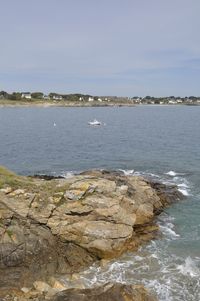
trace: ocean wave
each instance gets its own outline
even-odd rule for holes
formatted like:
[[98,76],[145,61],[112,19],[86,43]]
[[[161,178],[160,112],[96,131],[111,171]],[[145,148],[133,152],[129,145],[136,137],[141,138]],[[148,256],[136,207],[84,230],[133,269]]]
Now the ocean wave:
[[[174,171],[170,171],[161,175],[160,175],[146,171],[139,171],[129,170],[117,169],[124,173],[124,175],[129,176],[140,176],[153,179],[154,180],[156,180],[166,185],[176,185],[178,189],[184,196],[188,196],[191,195],[191,191],[190,186],[188,182],[184,176],[183,178],[184,173],[179,173]],[[169,175],[170,177],[170,178],[168,177]]]
[[179,173],[172,170],[169,170],[171,171],[164,173],[167,175],[171,177],[179,176],[183,176],[186,174],[184,173]]
[[73,177],[76,173],[71,171],[67,171],[65,172],[61,172],[61,174],[60,175],[67,179],[68,178],[69,178]]
[[172,171],[170,171],[166,173],[165,174],[173,177],[177,175],[177,173],[176,172],[171,170]]
[[135,170],[134,175],[138,176],[149,177],[158,179],[161,177],[159,175],[149,172],[145,171],[147,172],[137,171],[136,171]]
[[181,236],[175,232],[173,228],[174,228],[174,225],[170,223],[168,223],[164,225],[159,225],[159,228],[162,233],[163,234],[167,237],[171,239],[175,239]]
[[185,189],[178,188],[179,192],[180,192],[185,196],[189,196],[191,194]]
[[132,169],[133,170],[129,170],[117,169],[122,172],[123,172],[125,176],[133,175],[134,174],[134,170]]
[[186,261],[182,264],[177,266],[178,271],[184,275],[188,275],[192,277],[199,277],[200,275],[200,271],[195,262],[191,257],[188,257],[184,260]]
[[175,184],[180,192],[185,196],[187,196],[191,195],[191,188],[190,184],[187,179],[179,174],[179,175],[178,177],[177,173],[175,177],[174,175],[172,179],[164,179],[163,183],[166,184]]

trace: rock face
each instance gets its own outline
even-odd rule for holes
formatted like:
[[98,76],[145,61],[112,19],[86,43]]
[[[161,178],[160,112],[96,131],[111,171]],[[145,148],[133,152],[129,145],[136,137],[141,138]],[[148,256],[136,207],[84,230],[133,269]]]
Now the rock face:
[[[37,279],[45,280],[53,274],[75,272],[99,259],[108,259],[119,255],[126,250],[137,248],[142,242],[152,238],[154,232],[157,228],[152,223],[155,214],[159,213],[175,197],[180,197],[176,189],[171,186],[171,192],[167,197],[165,189],[169,191],[169,187],[149,182],[140,177],[124,176],[118,173],[112,173],[100,171],[93,171],[67,179],[55,179],[48,181],[36,178],[26,180],[24,185],[22,180],[16,176],[13,186],[3,178],[0,193],[0,290],[13,288],[28,287]],[[87,300],[85,299],[72,299],[76,300]],[[109,298],[104,300],[115,300]]]
[[56,297],[51,301],[156,301],[156,299],[152,296],[141,286],[127,286],[119,284],[108,284],[104,286],[99,288],[91,289],[80,290],[74,289],[64,291],[56,295]]
[[48,295],[45,295],[45,291],[49,289],[48,285],[43,283],[38,284],[40,292],[36,290],[32,290],[25,288],[20,292],[13,291],[6,295],[1,301],[46,301],[44,300],[53,301],[157,301],[157,298],[147,291],[143,286],[139,285],[128,285],[107,283],[107,284],[100,287],[89,289],[70,289],[64,290],[60,292],[49,298]]

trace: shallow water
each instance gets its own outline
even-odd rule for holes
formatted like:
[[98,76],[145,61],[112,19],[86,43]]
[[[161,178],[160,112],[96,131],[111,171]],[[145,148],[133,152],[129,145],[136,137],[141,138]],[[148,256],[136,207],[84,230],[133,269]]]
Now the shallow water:
[[[128,283],[143,283],[153,291],[157,293],[161,301],[177,300],[196,301],[200,300],[200,222],[199,218],[200,210],[200,107],[186,107],[182,106],[156,107],[141,106],[130,108],[123,107],[119,108],[0,108],[0,164],[22,174],[29,174],[40,173],[69,175],[82,170],[93,168],[122,169],[127,174],[139,174],[148,175],[168,183],[176,183],[184,195],[185,199],[166,210],[158,219],[163,237],[142,248],[135,254],[126,254],[119,260],[111,262],[108,266],[101,268],[94,266],[81,275],[81,280],[84,284],[89,286],[98,282],[116,281]],[[96,118],[107,125],[100,127],[90,127],[87,122]]]

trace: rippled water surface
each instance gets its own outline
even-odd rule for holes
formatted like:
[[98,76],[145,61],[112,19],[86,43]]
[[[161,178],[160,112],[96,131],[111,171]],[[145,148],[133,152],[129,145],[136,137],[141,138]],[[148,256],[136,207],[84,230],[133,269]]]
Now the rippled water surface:
[[[158,219],[163,238],[152,242],[139,250],[136,254],[130,253],[104,267],[93,266],[82,274],[80,279],[87,287],[101,282],[116,281],[127,283],[143,283],[153,291],[157,293],[161,301],[172,301],[177,300],[200,301],[200,175],[200,107],[174,106],[161,107],[157,106],[143,106],[128,108],[124,107],[108,108],[0,108],[0,163],[21,174],[29,174],[40,173],[69,175],[71,173],[93,168],[122,169],[125,173],[150,175],[165,182],[176,183],[186,198],[165,211]],[[96,118],[106,124],[99,127],[90,127],[87,122]],[[62,280],[68,282],[67,278]],[[71,284],[76,285],[75,281]]]

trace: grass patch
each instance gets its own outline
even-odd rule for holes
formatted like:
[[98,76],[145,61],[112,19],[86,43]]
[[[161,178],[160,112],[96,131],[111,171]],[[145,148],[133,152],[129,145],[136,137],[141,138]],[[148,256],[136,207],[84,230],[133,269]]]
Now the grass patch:
[[33,182],[32,180],[27,178],[28,177],[19,176],[5,168],[5,167],[0,166],[0,188],[2,188],[8,186],[12,187],[13,188],[31,188],[33,184]]
[[43,180],[37,178],[24,176],[20,176],[11,171],[10,171],[4,167],[0,166],[0,189],[2,188],[11,187],[13,190],[18,189],[22,189],[26,190],[26,192],[39,194],[40,198],[47,201],[49,196],[54,196],[55,193],[60,193],[60,192],[64,193],[69,187],[71,183],[66,181],[64,181],[61,185],[57,185],[59,184],[59,180],[55,179],[49,181]]

